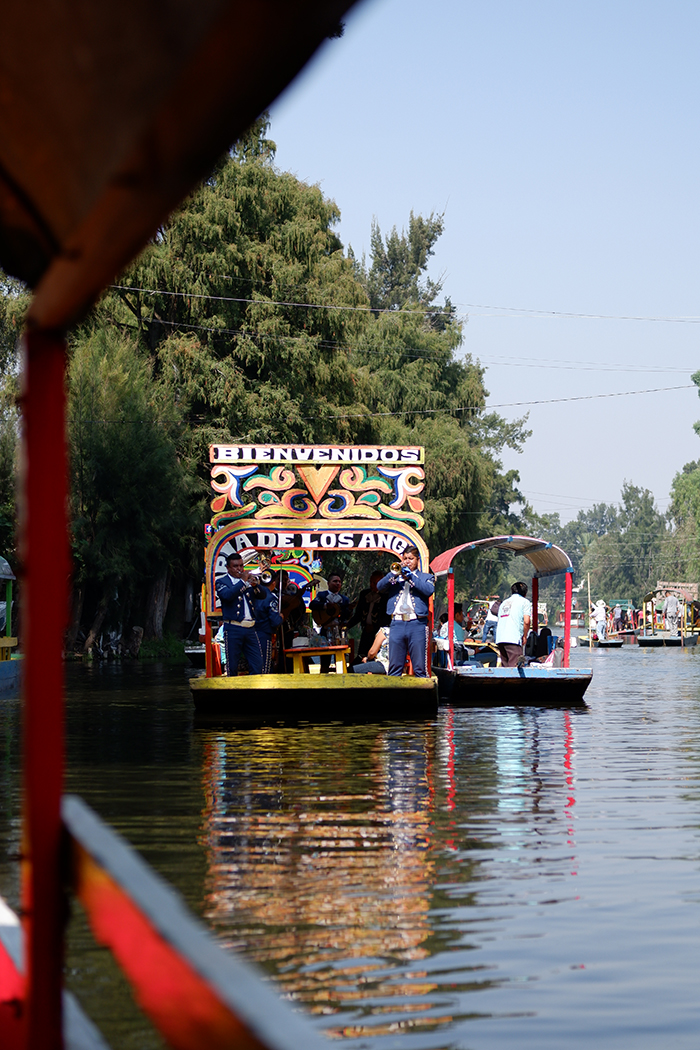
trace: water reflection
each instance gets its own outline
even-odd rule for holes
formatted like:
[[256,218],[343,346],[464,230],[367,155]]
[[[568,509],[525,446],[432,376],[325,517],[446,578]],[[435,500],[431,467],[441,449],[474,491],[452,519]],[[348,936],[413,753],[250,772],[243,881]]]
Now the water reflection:
[[[634,651],[576,654],[596,666],[587,713],[531,710],[446,711],[433,724],[277,727],[244,731],[192,730],[192,704],[181,671],[141,667],[132,671],[68,669],[68,784],[126,836],[210,923],[223,942],[255,960],[317,1028],[361,1050],[560,1050],[685,1048],[695,1050],[700,1017],[695,975],[700,967],[700,650]],[[144,1050],[157,1047],[102,957],[74,916],[69,933],[68,980],[114,1046]],[[14,895],[17,845],[19,726],[17,705],[0,709],[0,890]]]
[[[491,920],[479,910],[481,893],[492,894],[495,871],[523,851],[522,864],[532,864],[531,850],[541,848],[554,824],[561,843],[572,839],[574,727],[568,715],[547,714],[548,726],[557,721],[558,740],[542,732],[536,713],[510,712],[504,717],[473,720],[473,713],[449,711],[435,725],[279,728],[224,732],[205,730],[203,843],[207,857],[205,913],[225,945],[242,950],[274,975],[285,993],[322,1018],[344,1013],[352,1015],[330,1029],[333,1036],[362,1037],[442,1027],[470,1014],[461,992],[483,991],[504,978],[476,955]],[[446,961],[443,952],[460,953],[457,967]],[[464,906],[477,911],[465,917]]]

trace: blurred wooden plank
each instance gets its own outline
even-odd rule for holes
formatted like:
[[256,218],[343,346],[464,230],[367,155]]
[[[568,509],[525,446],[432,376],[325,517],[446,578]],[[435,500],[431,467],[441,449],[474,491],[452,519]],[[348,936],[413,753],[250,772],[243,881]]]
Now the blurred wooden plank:
[[321,1050],[328,1045],[309,1023],[282,1001],[252,967],[220,949],[201,923],[190,914],[177,894],[112,830],[105,825],[79,798],[68,796],[62,802],[63,821],[71,839],[74,890],[84,906],[96,939],[110,948],[133,987],[135,997],[146,1013],[175,1050]]
[[[22,937],[18,918],[0,897],[0,1030],[2,1050],[24,1050],[25,1027],[24,1023],[25,1015],[24,1007],[25,985],[22,960]],[[66,1050],[109,1050],[107,1045],[98,1030],[83,1012],[72,993],[63,992],[63,1037]]]

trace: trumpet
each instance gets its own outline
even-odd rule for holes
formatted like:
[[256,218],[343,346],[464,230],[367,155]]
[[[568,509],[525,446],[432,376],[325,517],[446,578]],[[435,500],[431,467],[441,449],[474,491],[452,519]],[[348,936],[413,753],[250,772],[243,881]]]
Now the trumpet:
[[401,574],[402,568],[402,564],[399,560],[390,565],[390,571],[393,575],[397,576]]
[[256,548],[245,548],[241,553],[241,557],[245,565],[252,561],[258,561],[258,568],[247,570],[248,582],[254,587],[262,585],[268,585],[274,579],[274,574],[270,571],[271,567],[271,557],[267,554],[258,552]]

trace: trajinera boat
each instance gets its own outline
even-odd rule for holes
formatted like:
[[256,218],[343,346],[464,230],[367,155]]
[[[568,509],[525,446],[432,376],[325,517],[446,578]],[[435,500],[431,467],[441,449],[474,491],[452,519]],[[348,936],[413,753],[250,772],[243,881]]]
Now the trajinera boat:
[[[431,674],[428,662],[428,678],[348,673],[346,663],[350,648],[347,639],[289,638],[279,646],[278,671],[265,674],[222,675],[214,637],[222,618],[216,591],[217,578],[226,573],[227,556],[239,552],[247,570],[265,571],[281,582],[283,572],[300,587],[314,585],[313,568],[317,558],[350,551],[369,553],[377,560],[396,559],[411,546],[419,551],[419,569],[428,571],[428,549],[419,532],[423,527],[424,449],[420,447],[375,446],[217,445],[210,448],[213,517],[206,527],[205,574],[202,598],[206,660],[205,675],[189,680],[197,712],[254,722],[270,718],[434,717],[438,703],[437,680]],[[309,674],[316,659],[335,660],[335,673]],[[293,663],[293,673],[284,673],[284,656]],[[284,605],[280,582],[280,608]]]
[[[440,554],[432,560],[431,567],[436,577],[447,576],[448,636],[450,640],[450,668],[434,668],[438,678],[440,700],[455,706],[475,707],[504,705],[550,707],[585,706],[583,697],[592,677],[592,669],[570,668],[572,589],[573,568],[570,560],[563,550],[544,540],[523,536],[498,536],[465,543]],[[561,574],[565,577],[564,636],[563,664],[560,668],[535,663],[517,667],[476,666],[472,664],[455,667],[453,635],[454,609],[454,559],[459,553],[488,550],[493,548],[526,557],[533,566],[531,597],[533,608],[538,607],[539,579]]]
[[[645,595],[642,602],[641,627],[637,635],[638,646],[647,647],[684,648],[696,645],[700,628],[700,608],[698,604],[698,585],[690,583],[665,583],[661,581],[656,588]],[[677,625],[674,631],[668,630],[663,611],[664,601],[668,595],[675,595],[678,601]]]

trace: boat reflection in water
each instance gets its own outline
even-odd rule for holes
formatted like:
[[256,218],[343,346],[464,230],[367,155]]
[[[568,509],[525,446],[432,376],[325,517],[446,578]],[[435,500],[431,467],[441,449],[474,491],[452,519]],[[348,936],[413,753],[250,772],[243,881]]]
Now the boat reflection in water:
[[[205,806],[202,843],[209,861],[204,914],[226,946],[242,952],[274,976],[282,992],[319,1018],[319,1024],[331,1035],[355,1038],[444,1028],[475,1015],[472,992],[483,992],[509,978],[473,951],[493,939],[480,909],[479,893],[490,891],[489,880],[522,838],[522,863],[532,864],[532,835],[526,829],[542,808],[548,827],[552,822],[552,772],[537,785],[538,753],[537,716],[512,712],[502,734],[495,723],[468,733],[455,731],[455,712],[447,711],[438,725],[273,728],[226,732],[204,730]],[[567,835],[572,801],[562,775],[562,736],[558,740],[558,849]],[[499,852],[498,836],[507,835],[507,857]]]

